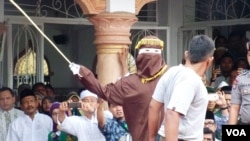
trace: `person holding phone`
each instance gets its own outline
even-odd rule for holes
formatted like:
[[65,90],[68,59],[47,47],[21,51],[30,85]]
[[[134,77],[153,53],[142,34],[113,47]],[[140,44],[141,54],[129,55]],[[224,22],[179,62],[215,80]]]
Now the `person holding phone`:
[[98,128],[98,123],[96,115],[96,109],[98,105],[97,100],[98,98],[96,94],[94,94],[87,90],[83,90],[80,95],[81,95],[82,101],[79,101],[80,105],[80,108],[83,112],[84,114],[81,116],[73,116],[75,115],[69,116],[69,117],[65,115],[65,112],[69,111],[70,107],[79,105],[79,104],[69,104],[69,102],[62,102],[59,107],[58,120],[59,125],[62,131],[75,136],[78,138],[78,141],[105,141],[105,138]]
[[216,89],[217,89],[221,82],[224,81],[227,83],[229,83],[230,78],[230,74],[232,70],[234,65],[234,61],[232,55],[230,53],[226,52],[225,53],[222,57],[221,57],[219,66],[213,70],[213,72],[212,76],[210,80],[210,86]]

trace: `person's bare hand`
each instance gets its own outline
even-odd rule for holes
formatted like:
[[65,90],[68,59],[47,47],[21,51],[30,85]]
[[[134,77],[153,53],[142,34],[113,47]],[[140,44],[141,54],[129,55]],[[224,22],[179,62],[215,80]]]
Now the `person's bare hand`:
[[127,47],[125,47],[120,51],[122,52],[118,52],[118,58],[120,65],[121,63],[122,75],[124,75],[128,72],[128,68],[127,59],[129,51]]
[[212,79],[216,80],[214,79],[216,79],[219,74],[220,76],[221,70],[219,68],[218,69],[214,69],[212,75]]
[[225,93],[222,91],[217,91],[216,93],[218,94],[219,98],[216,102],[216,104],[220,107],[225,107],[226,105]]
[[127,60],[128,52],[129,52],[127,47],[125,47],[120,51],[122,52],[118,52],[118,57],[119,63],[123,65],[127,64]]
[[237,72],[238,75],[242,73],[243,72],[243,68],[239,68],[238,67]]
[[59,108],[59,109],[61,112],[65,112],[69,110],[68,103],[66,100],[65,102],[61,102]]
[[83,112],[94,112],[95,110],[95,108],[88,102],[81,102],[81,108]]
[[101,98],[97,98],[99,99],[97,101],[99,105],[101,105],[106,101]]

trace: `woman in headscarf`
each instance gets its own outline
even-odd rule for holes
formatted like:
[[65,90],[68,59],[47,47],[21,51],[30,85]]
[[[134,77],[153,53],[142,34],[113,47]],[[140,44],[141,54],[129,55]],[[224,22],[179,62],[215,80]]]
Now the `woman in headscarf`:
[[[57,118],[59,110],[60,103],[59,102],[55,102],[51,105],[50,110],[50,114],[53,120],[53,130],[49,133],[48,137],[48,141],[77,141],[77,138],[64,132],[60,131],[60,127],[57,123]],[[65,114],[67,114],[66,112]]]

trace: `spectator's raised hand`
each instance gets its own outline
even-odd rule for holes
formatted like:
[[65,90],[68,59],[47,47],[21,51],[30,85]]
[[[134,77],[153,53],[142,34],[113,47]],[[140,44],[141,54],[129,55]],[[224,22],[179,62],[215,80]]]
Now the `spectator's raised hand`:
[[68,102],[66,100],[65,102],[61,102],[59,108],[60,111],[62,112],[66,112],[71,109],[69,107],[68,105]]
[[219,98],[216,102],[216,103],[220,108],[224,107],[223,108],[227,106],[225,97],[225,93],[222,91],[217,91],[217,93],[219,97]]
[[95,111],[95,107],[94,107],[88,102],[81,102],[81,108],[83,112],[94,112]]
[[128,54],[129,52],[127,47],[125,47],[120,51],[122,52],[118,52],[118,58],[119,62],[121,65],[122,72],[122,76],[126,74],[127,72],[128,74],[128,69],[127,60]]
[[213,70],[212,74],[212,78],[210,79],[215,80],[218,76],[219,75],[221,74],[221,72],[220,68],[216,67],[218,68],[215,67]]

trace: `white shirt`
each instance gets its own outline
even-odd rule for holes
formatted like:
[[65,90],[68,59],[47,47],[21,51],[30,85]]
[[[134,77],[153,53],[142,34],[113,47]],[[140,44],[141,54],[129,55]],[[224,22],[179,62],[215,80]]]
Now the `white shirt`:
[[[12,122],[13,120],[22,115],[24,115],[23,111],[13,108],[12,109],[8,111],[3,111],[4,110],[0,109],[0,141],[5,141],[6,139],[7,134],[9,126],[8,128],[6,125],[6,121],[9,120]],[[9,118],[11,119],[7,119],[6,118],[5,114],[8,112],[9,112],[10,116]]]
[[[203,138],[203,130],[205,117],[208,101],[206,88],[202,81],[201,77],[196,74],[192,69],[185,67],[182,65],[178,65],[180,66],[170,68],[160,79],[157,85],[153,95],[153,99],[162,103],[164,103],[164,109],[173,109],[177,112],[183,115],[180,119],[178,138],[184,140],[201,141]],[[162,135],[164,134],[164,130],[160,130]]]
[[60,126],[62,131],[66,132],[67,133],[71,134],[78,137],[78,141],[105,141],[105,137],[103,135],[100,131],[98,127],[98,122],[96,118],[96,117],[93,116],[91,120],[89,119],[85,116],[69,116],[71,117],[66,117],[63,122],[62,122]]
[[53,122],[52,124],[52,119],[48,116],[44,114],[38,113],[36,113],[33,120],[27,115],[25,113],[24,115],[19,117],[12,122],[8,131],[7,137],[6,141],[47,141],[48,139],[48,135],[52,130]]

